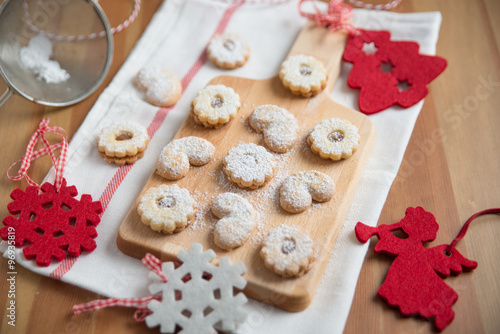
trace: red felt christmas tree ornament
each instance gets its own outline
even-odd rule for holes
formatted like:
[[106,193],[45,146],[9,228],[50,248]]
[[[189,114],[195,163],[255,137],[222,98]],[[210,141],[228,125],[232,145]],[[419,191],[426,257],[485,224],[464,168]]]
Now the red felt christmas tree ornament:
[[[360,111],[366,114],[373,114],[386,109],[396,104],[404,108],[412,106],[424,98],[428,92],[427,85],[439,75],[447,66],[446,60],[440,57],[423,55],[419,53],[419,44],[409,41],[390,41],[391,34],[387,31],[371,31],[359,29],[353,26],[350,20],[353,8],[342,0],[330,0],[326,11],[321,11],[314,0],[299,0],[298,5],[299,15],[315,21],[317,25],[327,27],[330,31],[346,30],[350,35],[342,58],[346,61],[354,64],[348,78],[348,87],[360,89],[359,100]],[[367,9],[388,10],[397,6],[402,0],[396,0],[383,4],[376,5],[368,4],[358,0],[349,0],[353,5]],[[312,9],[308,11],[302,8],[304,3],[308,3]]]
[[[63,175],[68,145],[62,127],[48,127],[49,119],[43,119],[38,128],[31,138],[24,157],[10,167],[7,175],[11,180],[20,180],[25,178],[30,185],[24,191],[18,187],[11,194],[12,202],[8,204],[8,210],[11,215],[5,217],[3,221],[4,227],[0,229],[0,236],[11,245],[18,247],[23,247],[23,253],[27,259],[35,259],[38,266],[48,266],[52,259],[59,261],[65,258],[67,254],[71,256],[79,256],[82,250],[91,252],[97,247],[94,239],[98,236],[95,227],[99,224],[102,207],[100,201],[93,201],[90,195],[83,194],[79,200],[75,198],[78,194],[76,187],[67,185]],[[49,155],[55,168],[55,179],[54,184],[47,182],[40,186],[28,176],[27,172],[32,161],[46,154]],[[49,132],[53,132],[62,138],[62,142],[51,146],[44,135]],[[21,165],[16,176],[9,176],[9,170],[20,161]],[[44,147],[34,151],[35,145],[39,139]],[[60,149],[60,154],[56,160],[54,153],[55,149]]]
[[439,75],[447,66],[446,60],[440,57],[423,55],[419,53],[419,46],[416,42],[402,41],[391,41],[389,31],[375,31],[359,30],[359,34],[351,34],[348,41],[343,57],[345,61],[353,63],[353,67],[348,78],[348,85],[352,88],[360,88],[359,101],[359,110],[366,114],[372,114],[383,110],[395,104],[405,108],[412,106],[424,98],[428,92],[427,85]]
[[[355,230],[356,238],[364,244],[373,236],[377,236],[379,240],[374,250],[375,254],[381,253],[395,257],[384,281],[377,294],[390,305],[398,307],[401,313],[405,316],[416,314],[428,319],[434,317],[436,328],[441,332],[455,317],[451,306],[458,300],[458,294],[442,280],[451,274],[459,275],[464,270],[470,271],[477,267],[477,262],[465,258],[455,247],[456,243],[464,237],[470,223],[477,217],[484,214],[500,213],[500,208],[481,211],[469,218],[456,238],[448,245],[444,244],[429,248],[424,247],[422,243],[431,241],[435,239],[439,226],[432,214],[420,207],[414,208],[409,207],[406,211],[406,215],[400,222],[388,225],[383,224],[376,227],[370,227],[358,221]],[[391,233],[400,229],[408,238],[399,238]]]

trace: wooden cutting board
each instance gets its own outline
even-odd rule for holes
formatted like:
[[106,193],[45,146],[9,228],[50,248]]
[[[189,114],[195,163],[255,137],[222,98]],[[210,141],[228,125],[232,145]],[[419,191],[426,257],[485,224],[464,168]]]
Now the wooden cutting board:
[[[247,268],[246,278],[248,282],[245,292],[247,296],[271,304],[289,311],[301,311],[311,303],[320,280],[374,144],[375,136],[373,125],[365,115],[340,105],[330,99],[329,94],[338,76],[347,36],[343,33],[333,32],[309,22],[300,33],[288,56],[301,54],[312,55],[324,63],[329,75],[326,89],[314,98],[296,97],[284,88],[277,75],[267,80],[255,80],[226,76],[216,77],[207,84],[223,84],[233,88],[240,96],[242,107],[236,117],[229,124],[217,129],[208,129],[196,124],[191,117],[187,118],[174,138],[197,136],[207,139],[217,147],[214,159],[208,165],[201,167],[192,167],[184,178],[178,181],[168,181],[157,175],[154,171],[120,226],[117,238],[118,247],[124,253],[140,259],[149,251],[163,261],[174,260],[179,250],[188,249],[193,242],[201,243],[205,249],[212,248],[220,256],[229,256],[233,262],[243,261]],[[251,142],[262,145],[262,137],[248,127],[248,118],[254,108],[263,104],[273,104],[285,108],[295,115],[301,128],[301,138],[296,147],[289,153],[283,155],[275,154],[279,167],[274,179],[258,190],[246,190],[238,188],[230,183],[222,172],[222,160],[230,149],[241,142]],[[308,234],[318,246],[320,254],[311,271],[299,278],[283,279],[266,268],[259,254],[261,242],[269,230],[281,224],[294,225]],[[182,232],[172,235],[159,234],[143,224],[137,211],[138,201],[145,191],[161,184],[176,184],[189,190],[197,204],[197,218]],[[226,191],[233,191],[245,196],[261,215],[254,236],[244,245],[229,252],[219,249],[213,242],[212,229],[217,220],[210,212],[210,204],[217,195]],[[299,214],[290,214],[281,209],[277,196],[280,182],[288,175],[301,170],[318,170],[329,175],[336,184],[335,197],[329,202],[313,205],[310,210]],[[361,138],[358,151],[348,159],[337,162],[322,159],[311,151],[306,142],[307,134],[311,128],[321,120],[336,117],[348,120],[358,128]]]

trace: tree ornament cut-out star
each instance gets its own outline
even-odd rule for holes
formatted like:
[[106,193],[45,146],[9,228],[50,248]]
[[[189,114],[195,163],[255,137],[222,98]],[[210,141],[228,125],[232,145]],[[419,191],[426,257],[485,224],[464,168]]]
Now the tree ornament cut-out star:
[[404,41],[391,41],[389,31],[372,31],[360,30],[360,35],[350,35],[343,57],[345,61],[353,63],[353,67],[348,78],[348,85],[352,88],[360,88],[359,101],[360,111],[366,114],[371,114],[379,112],[395,104],[405,108],[412,106],[424,98],[428,92],[427,85],[446,69],[447,63],[444,58],[419,54],[419,46],[416,42]]

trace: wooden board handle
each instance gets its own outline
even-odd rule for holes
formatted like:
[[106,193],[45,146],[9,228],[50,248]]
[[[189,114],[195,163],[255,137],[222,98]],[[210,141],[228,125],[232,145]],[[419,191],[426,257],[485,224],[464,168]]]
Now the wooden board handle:
[[288,55],[289,56],[301,54],[313,56],[323,62],[327,70],[328,78],[326,89],[327,93],[331,92],[340,72],[341,62],[344,51],[347,41],[348,33],[344,31],[339,31],[333,32],[324,27],[317,26],[314,21],[309,21],[303,28],[291,49]]

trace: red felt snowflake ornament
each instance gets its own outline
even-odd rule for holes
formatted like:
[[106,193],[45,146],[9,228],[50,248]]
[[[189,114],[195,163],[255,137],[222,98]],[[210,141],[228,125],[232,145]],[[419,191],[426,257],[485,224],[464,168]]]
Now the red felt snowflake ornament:
[[[8,240],[17,247],[25,246],[23,252],[27,259],[35,259],[38,266],[48,266],[53,258],[59,262],[66,257],[66,253],[72,256],[79,256],[82,250],[91,252],[97,247],[94,239],[98,236],[95,227],[99,223],[103,205],[98,201],[92,201],[91,195],[83,194],[79,200],[74,198],[79,194],[75,186],[67,186],[66,181],[62,176],[66,159],[67,141],[61,128],[48,126],[49,120],[44,118],[30,141],[17,176],[7,176],[14,180],[26,179],[30,185],[24,191],[19,188],[15,189],[10,195],[13,200],[7,207],[10,215],[3,219],[4,227],[0,229],[0,235],[3,240]],[[49,155],[55,167],[56,173],[54,184],[44,183],[41,187],[26,174],[31,161],[45,154]],[[54,132],[62,138],[61,143],[50,145],[44,135],[48,132]],[[45,147],[34,151],[35,144],[40,139]],[[54,152],[58,148],[62,149],[57,160],[55,159]]]
[[395,104],[408,108],[423,99],[428,93],[427,85],[439,75],[446,68],[447,63],[444,58],[419,54],[419,46],[416,42],[402,41],[391,41],[389,31],[373,31],[359,30],[359,34],[352,34],[349,38],[343,57],[345,61],[353,63],[353,67],[348,78],[348,85],[352,88],[360,88],[359,105],[360,111],[366,114],[371,114],[379,112]]
[[3,220],[4,227],[0,229],[0,234],[3,240],[8,240],[9,226],[15,229],[15,245],[19,247],[28,244],[22,251],[27,259],[35,258],[38,266],[48,266],[53,258],[58,261],[64,259],[67,253],[72,256],[79,256],[82,249],[88,252],[93,251],[96,247],[95,238],[97,234],[95,227],[100,221],[99,215],[102,211],[101,202],[93,202],[90,195],[82,195],[79,201],[75,197],[78,193],[75,186],[67,186],[64,179],[62,186],[58,193],[54,185],[46,183],[41,186],[41,193],[37,186],[30,186],[24,191],[17,187],[11,194],[12,202],[8,204],[8,209],[11,214]]

